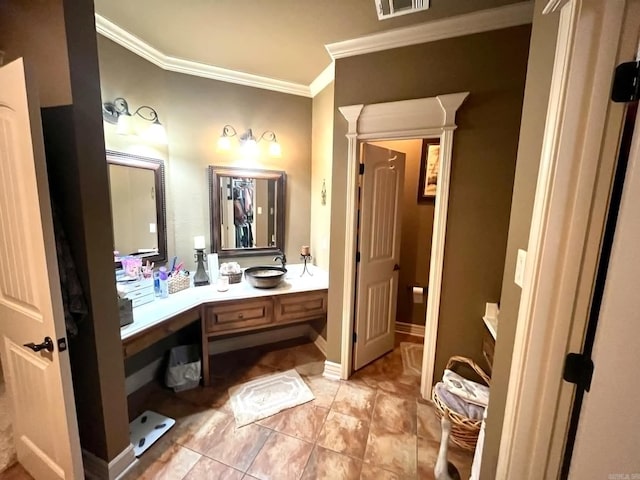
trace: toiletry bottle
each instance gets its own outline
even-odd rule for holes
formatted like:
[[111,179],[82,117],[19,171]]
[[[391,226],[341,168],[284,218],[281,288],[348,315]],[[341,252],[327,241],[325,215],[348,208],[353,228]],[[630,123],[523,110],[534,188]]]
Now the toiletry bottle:
[[169,294],[168,289],[168,273],[166,267],[160,267],[159,272],[160,293],[160,297],[163,298],[167,298]]
[[160,273],[161,272],[157,271],[153,273],[154,283],[154,293],[156,297],[159,297],[161,293],[160,288]]

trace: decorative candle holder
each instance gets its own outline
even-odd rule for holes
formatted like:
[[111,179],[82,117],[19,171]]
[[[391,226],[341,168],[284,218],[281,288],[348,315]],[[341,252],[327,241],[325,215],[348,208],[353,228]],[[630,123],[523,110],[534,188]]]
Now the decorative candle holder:
[[307,264],[310,260],[311,262],[312,257],[309,253],[305,254],[301,254],[300,258],[304,261],[304,265],[303,270],[300,276],[304,276],[305,272],[309,274],[309,276],[313,276],[313,275],[308,269]]
[[197,266],[196,272],[194,278],[194,286],[200,286],[209,285],[209,277],[206,272],[204,266],[204,249],[197,248],[195,255]]

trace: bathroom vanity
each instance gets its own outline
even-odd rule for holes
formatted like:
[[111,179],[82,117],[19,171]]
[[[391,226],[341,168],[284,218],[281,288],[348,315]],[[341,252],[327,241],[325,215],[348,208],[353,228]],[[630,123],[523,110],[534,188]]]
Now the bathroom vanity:
[[125,359],[141,351],[167,336],[194,322],[201,322],[203,356],[202,361],[204,384],[209,384],[209,352],[209,341],[219,337],[258,331],[298,323],[326,319],[327,305],[328,273],[318,268],[311,268],[312,275],[300,276],[302,265],[291,265],[281,285],[272,289],[258,289],[251,286],[245,281],[230,285],[227,292],[218,292],[214,286],[194,287],[172,294],[166,299],[157,298],[151,303],[139,306],[133,310],[134,322],[120,329]]
[[[216,339],[243,335],[289,325],[326,319],[327,305],[328,273],[313,266],[310,275],[301,276],[303,265],[289,265],[287,275],[278,287],[266,289],[254,288],[244,278],[239,284],[231,284],[226,292],[219,292],[213,285],[188,288],[163,299],[148,296],[147,290],[134,290],[134,285],[128,286],[127,294],[134,303],[132,323],[121,328],[124,359],[129,358],[189,325],[200,322],[203,358],[202,362],[205,385],[209,382],[209,353],[215,353],[209,343]],[[282,171],[250,170],[225,166],[210,166],[207,173],[209,183],[211,251],[223,259],[236,259],[256,256],[271,257],[284,254],[285,236],[286,173]],[[125,255],[134,255],[159,266],[167,260],[167,222],[166,218],[164,165],[162,161],[116,152],[108,152],[114,230],[116,238],[115,250]],[[143,294],[149,303],[142,302]]]

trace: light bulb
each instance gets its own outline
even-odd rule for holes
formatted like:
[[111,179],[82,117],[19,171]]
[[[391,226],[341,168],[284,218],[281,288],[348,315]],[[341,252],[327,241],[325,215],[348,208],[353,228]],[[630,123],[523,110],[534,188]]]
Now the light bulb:
[[277,141],[273,141],[269,143],[269,152],[270,156],[275,157],[281,157],[281,147],[280,145]]
[[146,140],[158,144],[167,144],[168,142],[167,138],[166,131],[163,125],[156,120],[154,123],[153,123],[144,131],[143,136]]
[[218,150],[223,151],[229,151],[231,148],[231,138],[223,135],[218,138],[217,146]]
[[256,140],[252,138],[251,138],[244,141],[241,148],[242,148],[243,154],[244,152],[247,156],[251,156],[253,157],[257,156],[259,149],[258,151],[258,146]]
[[120,114],[118,117],[117,125],[116,129],[116,133],[122,135],[131,135],[133,132],[133,124],[131,115],[125,114]]

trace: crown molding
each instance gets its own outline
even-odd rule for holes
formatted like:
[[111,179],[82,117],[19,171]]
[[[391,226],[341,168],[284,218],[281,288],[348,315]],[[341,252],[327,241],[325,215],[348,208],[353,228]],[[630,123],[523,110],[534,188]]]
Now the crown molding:
[[[379,33],[325,45],[332,59],[341,58],[434,41],[531,23],[533,16],[533,2],[526,1],[491,9],[484,10]],[[100,15],[95,13],[96,31],[100,34],[164,70],[257,88],[306,97],[313,97],[319,93],[335,79],[335,65],[333,61],[308,85],[300,84],[232,70],[167,55]]]
[[495,8],[483,10],[448,18],[427,22],[417,25],[387,31],[324,45],[333,59],[343,58],[406,46],[419,44],[521,25],[531,23],[533,18],[534,2],[527,1]]
[[212,79],[220,81],[307,97],[312,97],[310,86],[232,70],[170,56],[163,53],[104,17],[96,13],[96,31],[100,34],[159,67],[165,70]]
[[327,87],[330,83],[334,81],[335,73],[335,62],[332,61],[311,83],[309,86],[310,92],[312,97],[314,97]]

